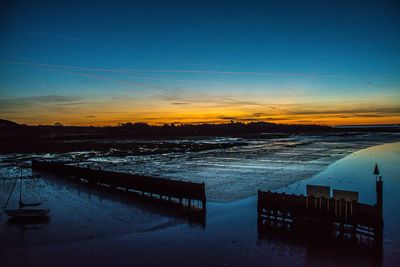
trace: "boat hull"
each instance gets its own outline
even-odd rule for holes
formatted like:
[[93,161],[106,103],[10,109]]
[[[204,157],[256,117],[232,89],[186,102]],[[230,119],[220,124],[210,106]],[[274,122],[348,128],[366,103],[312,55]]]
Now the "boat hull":
[[50,210],[48,209],[6,209],[5,212],[8,216],[15,218],[38,218],[47,217]]

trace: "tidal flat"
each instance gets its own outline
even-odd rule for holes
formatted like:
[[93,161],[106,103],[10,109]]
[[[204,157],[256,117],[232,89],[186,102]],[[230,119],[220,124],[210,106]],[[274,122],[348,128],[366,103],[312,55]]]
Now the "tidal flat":
[[[31,266],[112,265],[118,257],[118,266],[138,265],[153,266],[167,265],[182,266],[215,266],[308,265],[392,266],[398,259],[400,244],[396,231],[400,220],[395,207],[400,178],[399,161],[400,143],[392,143],[400,138],[395,134],[372,134],[354,136],[322,135],[295,136],[264,140],[247,140],[249,144],[227,148],[191,152],[175,152],[146,155],[117,156],[95,151],[46,154],[10,154],[1,156],[1,202],[6,202],[14,178],[18,176],[20,170],[12,164],[17,161],[27,163],[32,159],[52,159],[74,162],[78,161],[93,167],[171,178],[205,182],[208,201],[204,221],[194,221],[176,212],[147,203],[101,190],[74,183],[57,176],[33,172],[33,179],[23,180],[24,200],[29,201],[39,199],[51,212],[49,221],[32,224],[22,224],[9,221],[4,213],[0,214],[1,253],[4,266]],[[309,182],[329,184],[359,191],[361,201],[374,202],[374,193],[372,169],[375,162],[379,162],[384,182],[384,213],[385,221],[383,258],[366,257],[358,253],[352,254],[336,248],[314,246],[306,242],[289,242],[284,239],[259,238],[257,228],[256,193],[258,189],[265,190],[287,190],[303,194],[301,186]],[[13,194],[9,205],[17,205],[17,194]],[[227,142],[226,139],[207,139],[206,142]],[[23,175],[32,175],[30,168],[24,168]],[[239,139],[230,139],[229,142],[244,142]]]

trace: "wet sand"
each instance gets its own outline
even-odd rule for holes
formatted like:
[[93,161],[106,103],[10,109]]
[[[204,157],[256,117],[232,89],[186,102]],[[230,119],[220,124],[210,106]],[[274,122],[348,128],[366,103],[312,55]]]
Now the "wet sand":
[[[191,181],[201,183],[205,182],[208,201],[226,202],[234,201],[255,195],[259,189],[264,190],[274,190],[298,181],[312,177],[322,171],[331,164],[355,151],[376,145],[400,140],[400,135],[396,133],[363,133],[360,134],[293,135],[289,137],[280,138],[254,139],[245,139],[246,145],[243,145],[244,140],[239,138],[214,138],[179,140],[165,140],[165,146],[170,147],[171,143],[184,144],[191,144],[195,147],[202,143],[205,147],[231,144],[228,148],[198,151],[185,151],[177,152],[173,150],[166,153],[159,153],[144,155],[129,151],[122,154],[114,149],[106,152],[93,150],[89,151],[63,153],[13,154],[0,156],[0,176],[9,177],[15,176],[15,170],[11,169],[13,162],[24,162],[28,163],[33,159],[58,160],[74,162],[78,162],[82,165],[113,171],[140,174],[148,176]],[[146,144],[140,149],[146,149]],[[159,139],[156,144],[162,143]]]
[[[57,177],[48,177],[42,181],[46,190],[47,206],[52,209],[50,221],[43,224],[23,225],[8,222],[5,213],[0,214],[0,250],[2,266],[204,266],[291,266],[295,265],[366,266],[394,266],[400,259],[400,235],[397,230],[400,225],[400,211],[396,208],[400,202],[396,197],[400,188],[400,143],[393,143],[358,151],[331,165],[323,172],[312,178],[282,189],[302,191],[301,184],[334,181],[333,185],[348,189],[359,189],[361,201],[374,202],[374,177],[371,170],[375,161],[379,164],[384,181],[384,215],[385,219],[383,260],[372,255],[356,253],[335,247],[315,245],[309,242],[275,238],[259,238],[257,227],[256,198],[252,197],[243,200],[226,203],[208,202],[205,221],[201,222],[192,221],[178,213],[132,199],[112,194],[69,182]],[[345,182],[345,177],[352,178]]]

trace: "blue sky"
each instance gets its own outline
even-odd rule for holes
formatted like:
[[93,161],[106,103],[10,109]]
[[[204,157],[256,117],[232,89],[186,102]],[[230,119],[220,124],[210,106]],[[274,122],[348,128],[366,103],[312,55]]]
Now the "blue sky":
[[[0,39],[0,116],[29,124],[61,122],[68,124],[113,124],[124,121],[146,121],[151,123],[219,121],[225,117],[233,117],[239,120],[268,120],[329,124],[399,122],[400,114],[400,26],[400,5],[393,1],[115,1],[9,1],[1,4]],[[278,113],[269,107],[280,108],[289,112]],[[308,116],[311,108],[316,118]],[[266,116],[253,117],[257,112]]]

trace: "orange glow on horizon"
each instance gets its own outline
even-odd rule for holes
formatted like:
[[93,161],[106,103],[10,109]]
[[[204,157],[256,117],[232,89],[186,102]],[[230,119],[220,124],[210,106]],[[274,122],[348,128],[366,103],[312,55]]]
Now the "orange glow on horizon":
[[344,100],[320,99],[290,99],[259,97],[246,98],[242,97],[227,97],[215,95],[207,95],[200,97],[191,96],[177,100],[158,98],[137,98],[121,97],[116,99],[94,98],[61,102],[57,99],[52,102],[47,98],[41,99],[33,98],[28,102],[12,102],[9,109],[3,109],[3,113],[0,117],[23,124],[32,125],[52,125],[58,122],[68,126],[115,126],[121,123],[132,122],[143,122],[151,125],[176,124],[225,123],[232,121],[237,122],[253,122],[260,121],[287,124],[313,124],[333,126],[342,125],[383,124],[400,124],[400,109],[396,101],[397,97],[382,99],[348,99]]

